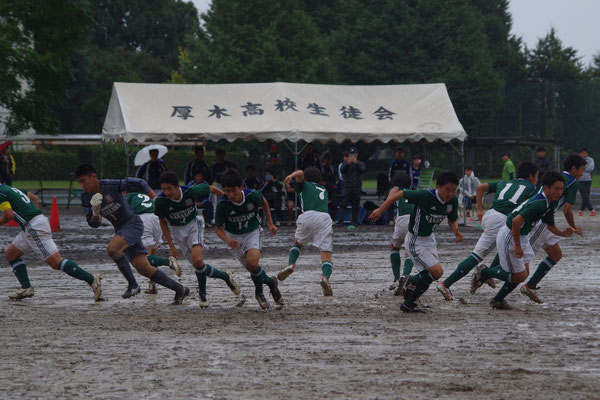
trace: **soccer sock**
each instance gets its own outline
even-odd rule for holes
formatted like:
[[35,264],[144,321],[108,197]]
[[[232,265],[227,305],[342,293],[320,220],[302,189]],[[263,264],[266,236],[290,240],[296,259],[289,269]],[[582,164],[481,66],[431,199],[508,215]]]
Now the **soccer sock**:
[[64,272],[70,276],[75,278],[86,282],[91,285],[94,280],[92,274],[91,274],[80,267],[74,262],[67,259],[63,259],[60,263],[60,270]]
[[207,272],[207,276],[208,276],[215,279],[221,279],[225,281],[225,282],[229,282],[229,275],[226,273],[207,264],[204,265],[208,268]]
[[481,274],[483,281],[493,278],[501,280],[506,282],[510,282],[511,274],[503,269],[499,264],[498,266],[491,268],[487,268],[483,270]]
[[499,255],[497,252],[496,254],[490,265],[490,268],[493,268],[499,265],[500,265]]
[[289,258],[288,265],[290,265],[295,264],[300,254],[300,246],[296,244],[292,245],[289,251]]
[[535,272],[532,276],[527,283],[528,287],[533,290],[537,289],[538,284],[556,263],[549,257],[546,257],[538,266]]
[[196,269],[195,272],[198,282],[199,292],[202,295],[206,295],[206,289],[207,273],[208,267],[205,263],[205,265],[199,269]]
[[31,286],[25,264],[23,260],[19,258],[9,261],[12,268],[13,272],[21,285],[23,289],[31,287]]
[[148,255],[147,258],[151,265],[155,267],[164,266],[169,266],[170,264],[168,258],[158,256],[154,255]]
[[394,277],[394,281],[398,281],[400,274],[400,270],[401,260],[399,252],[399,250],[392,250],[390,253],[390,258],[393,275]]
[[427,287],[432,283],[434,279],[432,275],[430,274],[428,270],[424,270],[419,273],[414,275],[409,278],[409,282],[416,286],[416,287],[423,286],[427,286]]
[[255,286],[255,295],[257,296],[263,294],[263,281],[262,274],[263,272],[259,265],[259,267],[253,272],[251,272],[251,278]]
[[327,260],[322,263],[322,275],[329,279],[332,273],[333,263],[330,261]]
[[505,282],[501,289],[499,291],[493,299],[498,302],[502,302],[504,298],[518,286],[518,283],[506,282]]
[[264,285],[265,284],[270,288],[272,287],[274,283],[272,278],[267,275],[266,271],[265,271],[259,266],[262,272],[261,275]]
[[138,286],[138,284],[134,276],[128,260],[124,254],[116,260],[114,260],[117,265],[119,270],[126,279],[128,283],[128,289]]
[[404,267],[403,269],[402,276],[409,276],[412,271],[413,266],[414,264],[412,260],[408,257],[406,257],[404,263]]
[[158,268],[155,273],[151,278],[152,281],[177,292],[181,292],[183,290],[183,286],[181,284],[170,278],[162,271]]
[[454,272],[447,278],[444,281],[445,286],[448,288],[456,282],[461,279],[469,273],[475,266],[481,262],[481,258],[475,254],[473,253],[459,264]]

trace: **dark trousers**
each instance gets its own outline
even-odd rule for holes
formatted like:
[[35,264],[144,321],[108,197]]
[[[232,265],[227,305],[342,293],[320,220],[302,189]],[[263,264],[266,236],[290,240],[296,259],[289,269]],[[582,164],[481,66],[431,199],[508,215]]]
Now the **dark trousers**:
[[578,187],[582,200],[580,210],[584,212],[587,207],[590,211],[594,209],[593,208],[590,198],[591,186],[592,181],[578,181],[579,185]]
[[274,224],[281,218],[282,201],[282,197],[281,193],[273,192],[269,192],[267,193],[263,193],[263,195],[267,200],[269,204],[270,208],[274,209],[274,212],[270,213]]
[[338,216],[338,222],[343,224],[346,211],[346,206],[350,203],[352,207],[352,211],[351,224],[358,224],[358,215],[360,206],[361,194],[361,188],[343,188],[342,193],[341,200],[339,205]]

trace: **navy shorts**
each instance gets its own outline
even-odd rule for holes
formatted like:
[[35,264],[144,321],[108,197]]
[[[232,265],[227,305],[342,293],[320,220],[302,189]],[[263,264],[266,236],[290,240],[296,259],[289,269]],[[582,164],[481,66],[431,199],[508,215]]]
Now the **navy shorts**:
[[142,236],[144,229],[143,223],[140,217],[135,215],[116,231],[116,235],[122,236],[130,246],[123,252],[130,261],[139,254],[147,254],[147,250],[142,242]]

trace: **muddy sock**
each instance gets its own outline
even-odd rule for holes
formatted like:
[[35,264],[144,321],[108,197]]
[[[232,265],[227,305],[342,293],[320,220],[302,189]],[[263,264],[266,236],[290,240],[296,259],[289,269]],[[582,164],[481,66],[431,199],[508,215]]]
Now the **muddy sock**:
[[537,285],[556,263],[549,257],[546,257],[538,266],[535,272],[532,276],[527,283],[527,285],[530,289],[535,290],[537,289]]
[[148,255],[147,258],[151,265],[155,267],[164,266],[169,266],[170,264],[168,258],[158,256],[154,255]]
[[461,279],[469,273],[475,266],[481,262],[481,258],[473,253],[471,255],[460,263],[459,264],[456,269],[449,277],[444,280],[445,286],[448,288],[456,282]]
[[19,258],[8,262],[12,266],[12,270],[21,285],[23,289],[31,287],[31,286],[25,264],[23,260]]
[[135,288],[133,287],[139,286],[134,276],[133,272],[131,268],[128,260],[123,253],[117,260],[114,260],[117,265],[119,270],[126,279],[128,283],[128,289]]
[[208,268],[207,275],[208,276],[214,279],[220,279],[226,281],[224,282],[229,282],[229,275],[226,273],[207,264],[204,265]]
[[265,271],[259,266],[262,272],[261,276],[264,284],[265,284],[270,288],[272,287],[274,283],[272,278],[267,275],[266,271]]
[[251,278],[255,286],[255,295],[259,295],[263,294],[263,281],[262,276],[263,270],[259,267],[253,272],[251,272]]
[[491,268],[487,268],[483,270],[481,275],[483,281],[492,278],[498,279],[506,282],[510,282],[510,278],[512,274],[506,271],[500,266],[498,266]]
[[505,282],[501,289],[499,291],[493,299],[496,301],[500,302],[511,292],[518,286],[518,283],[506,282]]
[[400,274],[401,259],[400,257],[399,250],[391,250],[390,255],[391,266],[394,278],[394,281],[398,281]]
[[80,267],[74,262],[67,259],[63,259],[60,263],[60,270],[64,272],[70,276],[75,278],[86,282],[91,285],[93,283],[94,279],[91,274]]
[[300,254],[300,246],[296,244],[292,245],[289,251],[289,255],[288,264],[289,265],[295,264]]
[[413,284],[414,286],[418,288],[420,286],[427,286],[427,287],[432,283],[434,279],[432,275],[430,274],[428,270],[424,270],[419,273],[414,275],[409,278],[409,282]]
[[333,266],[331,261],[330,261],[327,260],[322,263],[322,275],[329,279],[332,273],[332,270]]
[[207,273],[208,267],[206,264],[200,268],[195,270],[195,273],[198,281],[199,293],[202,295],[206,295],[206,289]]
[[155,273],[151,278],[151,280],[160,285],[168,288],[177,292],[177,293],[181,293],[184,287],[179,283],[168,277],[165,273],[158,269],[157,269]]
[[490,268],[493,268],[499,265],[500,265],[499,255],[497,252],[496,254],[490,265]]
[[414,264],[412,260],[408,257],[406,257],[404,263],[404,267],[403,269],[402,276],[409,276],[412,271],[413,266]]

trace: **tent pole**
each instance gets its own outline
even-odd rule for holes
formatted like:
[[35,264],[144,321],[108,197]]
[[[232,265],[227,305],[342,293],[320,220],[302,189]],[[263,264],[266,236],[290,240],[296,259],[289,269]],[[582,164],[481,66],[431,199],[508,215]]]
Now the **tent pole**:
[[125,142],[125,146],[126,162],[126,177],[130,176],[129,175],[129,143],[127,142]]

